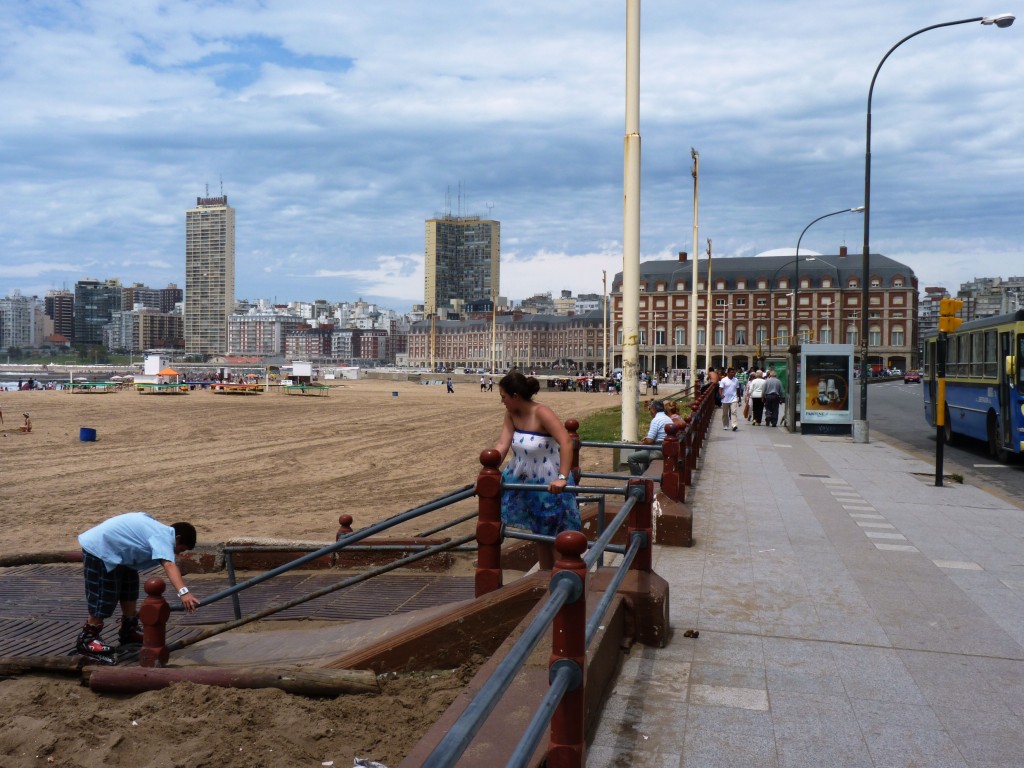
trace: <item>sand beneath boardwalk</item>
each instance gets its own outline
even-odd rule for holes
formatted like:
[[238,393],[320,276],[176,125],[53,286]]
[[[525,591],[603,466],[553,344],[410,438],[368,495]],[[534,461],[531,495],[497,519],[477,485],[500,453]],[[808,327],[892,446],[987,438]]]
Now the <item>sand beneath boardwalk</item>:
[[[189,520],[198,527],[200,542],[216,543],[239,537],[332,541],[340,514],[352,514],[357,529],[474,482],[481,451],[494,446],[504,413],[496,391],[482,394],[477,383],[458,384],[451,396],[440,386],[365,380],[338,383],[328,397],[215,395],[201,390],[183,396],[46,392],[0,392],[5,425],[0,426],[0,516],[3,554],[77,549],[76,534],[114,514],[140,509],[163,521]],[[351,766],[353,757],[370,757],[393,766],[456,695],[474,667],[468,658],[466,668],[387,679],[383,694],[319,702],[272,691],[225,690],[186,685],[132,697],[98,696],[70,681],[37,676],[0,681],[0,764],[14,768],[43,765],[120,767],[173,766],[312,766],[333,760],[335,766]],[[615,395],[542,391],[537,397],[565,420],[619,405]],[[407,523],[401,532],[409,536],[457,513],[449,510]],[[26,436],[17,432],[22,412],[30,411],[34,430]],[[611,459],[593,459],[585,469],[607,470]],[[97,430],[97,442],[80,441],[82,427]],[[457,508],[460,513],[474,508],[471,500]]]

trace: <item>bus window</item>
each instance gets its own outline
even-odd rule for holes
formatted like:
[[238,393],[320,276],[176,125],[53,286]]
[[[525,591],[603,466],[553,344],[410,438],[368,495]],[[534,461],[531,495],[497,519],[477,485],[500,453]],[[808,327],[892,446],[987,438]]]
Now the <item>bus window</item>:
[[984,347],[985,341],[985,334],[981,332],[971,333],[971,339],[972,351],[970,367],[972,377],[982,377],[985,359],[985,351]]
[[958,356],[957,375],[961,377],[966,377],[970,375],[969,367],[970,361],[970,336],[960,336],[958,339]]
[[932,344],[926,341],[923,346],[921,358],[922,366],[922,373],[924,377],[930,376],[931,370],[931,357],[933,346]]
[[1015,358],[1015,366],[1018,389],[1024,392],[1024,365],[1021,364],[1024,362],[1024,335],[1019,335],[1017,348]]
[[947,339],[946,346],[946,368],[945,373],[947,377],[951,377],[957,375],[956,363],[957,359],[957,347],[958,337],[951,336]]
[[985,331],[984,376],[988,378],[998,378],[999,359],[997,339],[998,338],[996,330]]

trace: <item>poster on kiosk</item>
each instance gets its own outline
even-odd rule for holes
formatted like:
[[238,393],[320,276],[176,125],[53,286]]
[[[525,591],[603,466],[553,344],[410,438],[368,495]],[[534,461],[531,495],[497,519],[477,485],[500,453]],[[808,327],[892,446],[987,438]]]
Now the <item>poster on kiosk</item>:
[[854,378],[854,346],[847,344],[804,344],[801,350],[800,386],[799,390],[801,417],[800,422],[802,434],[851,434],[852,430]]

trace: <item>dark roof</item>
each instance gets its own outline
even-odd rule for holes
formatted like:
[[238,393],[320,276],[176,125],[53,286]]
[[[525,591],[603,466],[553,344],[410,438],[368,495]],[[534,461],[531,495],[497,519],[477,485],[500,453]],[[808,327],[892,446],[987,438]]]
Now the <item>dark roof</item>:
[[[499,327],[515,324],[540,329],[551,329],[560,326],[569,326],[583,324],[591,326],[599,326],[603,320],[600,309],[588,312],[578,313],[571,316],[562,315],[522,313],[518,321],[512,314],[500,314],[495,318]],[[435,329],[452,328],[460,328],[467,329],[478,326],[490,329],[491,321],[489,314],[486,318],[479,317],[459,320],[435,320]],[[430,326],[430,319],[413,322],[411,328],[421,328]]]
[[[711,259],[712,280],[725,279],[727,289],[735,288],[736,280],[742,278],[751,281],[761,278],[768,279],[782,275],[792,278],[796,266],[794,254],[742,257],[720,257]],[[820,255],[809,253],[800,257],[799,268],[801,274],[815,277],[836,276],[837,267],[843,284],[851,276],[861,277],[863,269],[861,254],[839,255]],[[640,265],[640,277],[641,285],[653,291],[653,280],[660,279],[671,280],[673,274],[680,276],[689,284],[692,275],[693,261],[681,262],[677,260],[644,261]],[[911,287],[915,278],[912,268],[881,254],[871,254],[869,263],[870,275],[879,277],[884,285],[889,286],[894,277],[901,276],[907,279],[906,287]],[[698,263],[698,274],[702,277],[706,275],[708,259],[700,259]],[[621,291],[622,272],[615,275],[612,287],[613,292]]]

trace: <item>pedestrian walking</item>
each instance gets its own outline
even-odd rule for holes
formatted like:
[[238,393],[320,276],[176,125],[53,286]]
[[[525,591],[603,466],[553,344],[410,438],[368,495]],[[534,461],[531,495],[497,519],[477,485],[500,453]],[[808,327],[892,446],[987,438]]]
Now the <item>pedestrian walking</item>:
[[765,420],[767,425],[773,427],[777,427],[779,414],[779,406],[784,400],[783,385],[773,370],[768,370],[764,392],[765,414]]
[[738,384],[735,377],[735,368],[729,367],[725,377],[720,380],[719,384],[722,406],[722,421],[724,429],[738,430],[738,416],[739,400],[737,392]]
[[751,411],[751,417],[753,425],[761,425],[764,414],[764,392],[766,381],[758,369],[752,376],[748,383],[747,396]]

